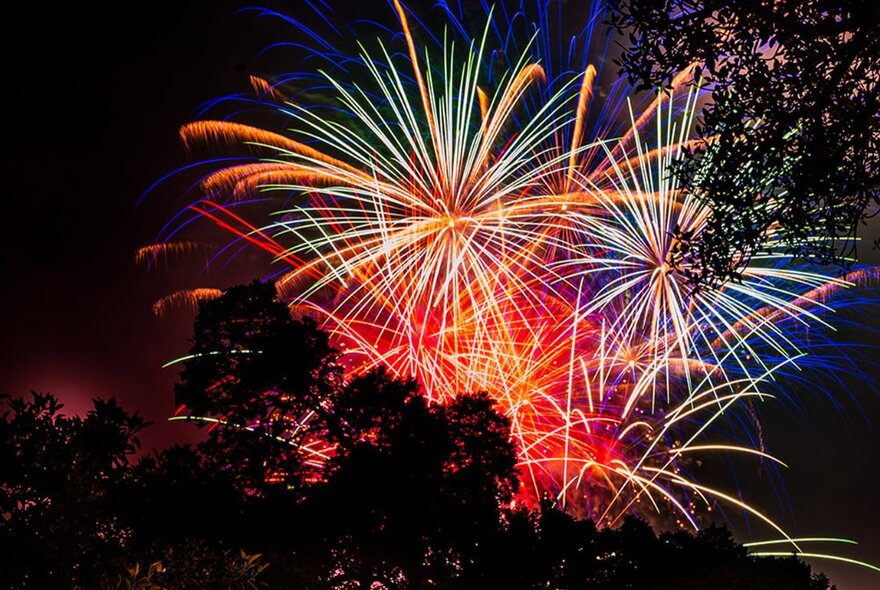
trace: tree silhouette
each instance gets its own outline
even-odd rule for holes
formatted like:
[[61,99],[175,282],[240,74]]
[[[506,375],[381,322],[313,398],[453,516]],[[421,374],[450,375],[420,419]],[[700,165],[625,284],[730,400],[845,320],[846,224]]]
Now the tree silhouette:
[[[305,427],[313,444],[321,440],[327,459],[308,482],[299,480],[289,493],[244,494],[243,523],[259,523],[257,535],[249,535],[246,527],[236,534],[241,546],[267,555],[272,566],[266,572],[273,584],[310,588],[465,589],[486,587],[584,589],[651,588],[795,588],[825,590],[828,581],[812,577],[809,567],[796,560],[756,560],[732,540],[726,529],[710,529],[696,536],[681,533],[657,535],[645,522],[627,517],[620,528],[597,530],[592,522],[575,520],[547,500],[536,512],[516,506],[517,458],[508,419],[498,413],[487,394],[462,395],[444,404],[429,404],[414,381],[397,379],[380,369],[346,380],[339,374],[337,354],[313,323],[291,319],[269,286],[257,283],[232,289],[199,312],[193,355],[181,376],[177,399],[186,401],[181,392],[215,397],[192,402],[193,407],[251,422],[280,420],[279,413],[317,408]],[[289,446],[283,437],[262,437],[267,446],[237,449],[248,453],[252,465],[272,469],[271,455]],[[209,443],[199,446],[207,464],[225,465],[227,448]],[[209,354],[217,350],[259,350],[262,356]],[[319,342],[318,356],[294,352]],[[266,474],[258,470],[244,474],[262,481]],[[252,374],[257,361],[268,374]],[[214,430],[241,429],[228,423]],[[257,331],[263,331],[258,349],[255,343]],[[306,338],[306,345],[285,341]],[[227,337],[231,323],[237,335]]]
[[130,505],[138,507],[126,516],[134,532],[129,543],[132,552],[143,559],[158,558],[167,548],[184,544],[194,538],[217,544],[239,548],[248,526],[247,515],[249,504],[246,496],[236,489],[235,482],[223,472],[213,468],[213,463],[202,452],[189,446],[175,445],[144,457],[132,469],[125,495]]
[[[262,523],[259,535],[310,565],[304,574],[338,587],[376,583],[401,587],[422,587],[426,580],[459,575],[477,560],[481,540],[497,534],[502,525],[502,506],[510,501],[517,488],[516,457],[508,420],[496,412],[487,395],[463,395],[446,405],[429,405],[414,382],[395,379],[381,369],[344,381],[336,353],[312,320],[292,318],[270,284],[256,282],[227,290],[220,298],[202,303],[196,320],[192,347],[176,388],[177,400],[192,415],[213,421],[208,440],[197,447],[206,463],[231,478],[250,500],[246,520]],[[301,451],[320,449],[320,456]]]
[[[327,336],[308,320],[292,319],[269,285],[255,283],[233,289],[198,313],[194,348],[177,388],[178,399],[204,415],[220,420],[206,441],[194,447],[174,446],[131,462],[144,421],[111,402],[96,401],[85,417],[60,415],[61,405],[49,394],[9,400],[0,427],[0,587],[184,590],[192,588],[250,588],[456,590],[489,588],[583,590],[695,589],[828,590],[828,581],[797,559],[751,558],[724,528],[710,527],[695,535],[684,532],[656,534],[647,523],[630,517],[614,530],[566,515],[549,497],[534,510],[517,503],[517,458],[508,422],[486,394],[464,394],[442,404],[429,403],[414,381],[397,379],[381,369],[344,379]],[[298,451],[304,443],[323,450],[321,458]]]
[[0,578],[6,578],[4,588],[48,588],[97,587],[98,581],[124,553],[131,531],[118,515],[124,484],[130,476],[130,457],[139,448],[138,433],[147,423],[138,415],[126,413],[115,401],[94,400],[92,409],[83,417],[61,415],[62,406],[54,396],[32,393],[31,399],[18,398],[7,401],[8,408],[0,422],[0,529]]
[[0,587],[14,589],[92,589],[141,588],[182,590],[213,587],[252,588],[266,565],[253,555],[243,555],[238,549],[246,540],[248,502],[221,473],[209,469],[205,458],[190,447],[173,447],[132,464],[132,456],[139,449],[138,433],[148,424],[136,413],[128,413],[114,401],[93,400],[93,408],[83,416],[66,416],[61,413],[63,407],[53,395],[33,393],[30,398],[8,399],[0,426],[0,557]]
[[[336,362],[336,352],[329,346],[327,337],[310,318],[293,319],[285,305],[277,300],[274,284],[257,282],[230,288],[220,298],[202,302],[195,323],[191,351],[175,388],[176,402],[192,417],[211,425],[209,440],[201,446],[207,457],[217,461],[215,468],[231,475],[252,493],[262,493],[300,485],[314,475],[306,450],[310,439],[318,437],[312,417],[326,415],[325,406],[341,381],[341,369]],[[334,421],[324,420],[323,425],[332,425]]]
[[516,456],[509,432],[509,421],[494,410],[492,401],[485,395],[461,396],[447,405],[429,405],[414,382],[391,379],[384,371],[375,371],[350,382],[338,398],[337,413],[352,441],[329,463],[327,479],[309,509],[322,516],[321,525],[334,559],[327,582],[335,587],[369,587],[376,582],[390,588],[448,587],[473,574],[482,547],[502,530],[503,506],[511,501],[517,485]]
[[[720,0],[607,0],[607,22],[630,39],[618,62],[631,80],[645,90],[668,85],[676,74],[689,71],[711,94],[698,129],[702,141],[675,171],[689,189],[713,209],[705,230],[698,235],[681,235],[681,260],[696,284],[710,284],[738,277],[742,262],[767,246],[771,229],[790,252],[818,262],[847,265],[854,249],[856,229],[880,204],[880,39],[880,6],[872,0],[798,0],[727,2]],[[701,159],[712,157],[712,174],[701,173]]]

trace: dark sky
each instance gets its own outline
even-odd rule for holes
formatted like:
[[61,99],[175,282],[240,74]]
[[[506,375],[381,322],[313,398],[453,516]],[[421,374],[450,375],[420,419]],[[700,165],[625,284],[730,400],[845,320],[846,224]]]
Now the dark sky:
[[[159,177],[189,162],[176,134],[179,126],[192,119],[198,106],[206,100],[248,89],[247,74],[260,72],[252,62],[260,49],[278,38],[278,30],[235,10],[246,3],[226,1],[196,4],[160,0],[144,3],[117,3],[110,13],[79,2],[51,11],[38,3],[20,3],[5,11],[3,43],[6,58],[4,192],[2,200],[2,269],[6,277],[0,295],[0,392],[23,394],[31,389],[55,392],[72,412],[86,409],[89,398],[114,396],[155,423],[142,437],[147,448],[193,437],[188,427],[164,421],[172,409],[174,370],[160,368],[163,363],[187,352],[192,315],[181,311],[159,320],[150,313],[152,302],[178,288],[206,285],[225,286],[257,276],[246,260],[213,276],[190,262],[149,270],[134,264],[135,248],[152,242],[160,227],[184,200],[185,184],[166,183],[136,209],[137,198]],[[862,543],[844,554],[880,564],[880,453],[878,375],[874,368],[867,379],[848,381],[859,408],[839,385],[830,394],[845,402],[842,413],[816,392],[809,392],[797,413],[791,408],[768,410],[765,427],[771,450],[791,465],[784,476],[795,519],[782,512],[753,463],[741,467],[743,494],[755,498],[794,535],[851,537]],[[840,339],[869,345],[880,332],[880,306],[876,297],[858,313],[847,316],[864,327],[843,331]],[[851,567],[815,561],[844,590],[867,589],[880,583],[880,576]],[[856,350],[852,358],[859,364],[877,360],[877,351]],[[296,15],[299,1],[274,6]],[[375,11],[391,12],[379,1]],[[745,527],[737,520],[734,526],[745,535]]]

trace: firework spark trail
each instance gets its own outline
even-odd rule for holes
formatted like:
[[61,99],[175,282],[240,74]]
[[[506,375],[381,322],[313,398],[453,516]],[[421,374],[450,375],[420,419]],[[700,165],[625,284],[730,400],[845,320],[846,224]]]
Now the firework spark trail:
[[[612,329],[626,335],[621,351],[629,351],[646,342],[651,346],[645,353],[666,363],[674,361],[687,369],[695,356],[723,370],[732,363],[744,371],[750,370],[727,353],[739,349],[753,357],[762,371],[766,369],[754,340],[787,357],[800,352],[798,346],[774,321],[783,318],[802,323],[825,323],[811,309],[818,307],[829,309],[814,298],[820,291],[847,285],[846,281],[782,266],[790,259],[780,253],[754,257],[753,263],[743,268],[743,282],[692,293],[684,275],[675,267],[676,230],[699,234],[709,213],[695,198],[679,189],[670,168],[688,142],[687,133],[693,113],[695,92],[689,95],[679,127],[673,122],[671,105],[666,111],[666,133],[663,137],[662,115],[657,117],[657,147],[642,146],[639,130],[640,122],[633,117],[633,134],[637,154],[620,165],[612,149],[608,149],[608,171],[597,185],[595,175],[581,176],[579,183],[595,204],[586,214],[575,212],[570,223],[579,230],[581,254],[553,263],[566,268],[560,274],[589,277],[597,289],[592,295],[587,312],[602,313],[613,319]],[[730,357],[723,363],[719,354]]]
[[[503,52],[510,69],[483,85],[490,22],[461,58],[450,43],[437,65],[417,45],[402,4],[393,1],[404,35],[407,60],[379,43],[378,57],[360,48],[365,79],[356,84],[325,75],[345,120],[282,100],[286,93],[261,78],[253,83],[294,126],[289,136],[229,121],[197,121],[181,129],[186,144],[238,143],[265,157],[220,169],[202,179],[209,196],[191,207],[234,235],[270,253],[286,270],[277,287],[293,304],[313,311],[334,335],[353,374],[382,364],[400,377],[416,376],[430,399],[440,403],[462,392],[486,390],[509,416],[519,449],[526,496],[534,500],[549,491],[565,508],[610,524],[629,512],[670,514],[696,528],[698,508],[726,502],[754,515],[785,538],[785,533],[763,513],[728,493],[702,485],[687,474],[688,456],[721,450],[775,460],[761,448],[718,437],[739,408],[753,415],[752,401],[771,399],[770,382],[796,363],[808,347],[786,327],[826,323],[818,313],[831,308],[822,301],[828,292],[847,286],[848,281],[790,268],[782,254],[755,255],[743,271],[743,282],[691,294],[682,269],[675,267],[675,229],[699,233],[709,211],[679,188],[669,170],[694,140],[689,136],[699,93],[674,83],[671,92],[657,94],[637,116],[629,106],[629,124],[609,135],[618,103],[600,104],[596,68],[585,64],[567,76],[530,58],[544,44],[539,32],[520,53]],[[289,199],[269,224],[254,224],[229,208],[260,191]]]

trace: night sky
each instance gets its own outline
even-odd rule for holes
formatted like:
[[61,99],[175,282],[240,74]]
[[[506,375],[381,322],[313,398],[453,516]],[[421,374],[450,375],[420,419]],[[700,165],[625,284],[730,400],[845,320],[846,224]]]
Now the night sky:
[[[227,268],[206,270],[200,261],[183,260],[153,270],[134,264],[135,249],[152,242],[166,220],[186,202],[187,182],[165,182],[137,208],[137,201],[158,178],[192,161],[178,140],[178,127],[192,119],[203,101],[249,89],[248,74],[274,74],[270,60],[254,61],[261,47],[297,33],[237,11],[245,2],[220,1],[201,7],[161,0],[147,3],[118,3],[113,12],[101,12],[85,3],[50,11],[37,3],[18,3],[3,16],[6,28],[25,36],[22,43],[7,30],[2,40],[6,57],[5,124],[4,192],[2,200],[2,266],[5,286],[0,292],[0,392],[21,395],[33,390],[56,393],[71,413],[87,409],[91,397],[117,397],[127,409],[137,410],[155,424],[141,436],[146,449],[195,438],[191,427],[164,421],[173,410],[174,371],[160,365],[187,352],[193,314],[181,310],[156,319],[149,308],[157,299],[177,289],[200,286],[223,287],[255,278],[265,271],[265,259],[243,256]],[[829,375],[815,375],[798,408],[775,406],[762,411],[769,450],[790,464],[784,476],[788,497],[780,503],[753,462],[737,465],[742,493],[767,511],[793,535],[852,537],[861,545],[839,552],[880,564],[880,395],[877,351],[867,348],[880,334],[880,301],[875,294],[859,311],[848,311],[844,318],[860,325],[840,332],[839,341],[856,344],[849,356],[868,376],[835,384]],[[880,576],[849,566],[814,561],[843,590],[877,587]],[[270,5],[293,15],[301,9],[299,1]],[[746,541],[748,527],[733,513],[733,526]],[[880,264],[880,256],[865,246],[864,260]],[[842,403],[840,410],[820,392],[821,386]],[[376,14],[392,14],[383,2],[376,1]]]

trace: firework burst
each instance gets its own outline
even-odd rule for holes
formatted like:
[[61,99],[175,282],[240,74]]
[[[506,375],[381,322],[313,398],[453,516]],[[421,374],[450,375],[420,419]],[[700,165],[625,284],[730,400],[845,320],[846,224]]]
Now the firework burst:
[[[612,125],[621,101],[599,99],[595,66],[535,59],[548,50],[539,32],[520,51],[502,48],[503,74],[487,56],[492,19],[478,40],[465,43],[463,53],[449,40],[436,62],[417,46],[404,6],[393,0],[407,50],[399,54],[382,45],[345,65],[364,69],[357,83],[325,73],[325,84],[337,104],[334,117],[286,99],[278,86],[255,78],[255,89],[291,124],[282,134],[226,120],[201,120],[182,127],[185,144],[237,143],[257,151],[260,158],[217,170],[201,180],[204,197],[189,208],[245,242],[269,252],[283,268],[276,283],[291,305],[319,316],[335,338],[352,375],[381,364],[400,377],[416,376],[430,399],[439,403],[465,391],[488,391],[511,420],[513,436],[518,443],[526,498],[534,500],[548,492],[571,511],[611,524],[629,512],[660,513],[696,527],[699,512],[721,501],[751,513],[784,536],[777,524],[734,495],[701,484],[688,473],[689,457],[720,451],[751,454],[771,461],[757,431],[738,436],[731,430],[754,424],[754,403],[773,397],[768,384],[795,364],[807,348],[790,326],[823,323],[824,295],[850,282],[791,268],[786,257],[771,252],[744,261],[742,282],[693,293],[679,264],[676,230],[698,234],[709,213],[698,198],[680,189],[670,169],[688,147],[699,91],[681,88],[682,77],[652,99],[623,125]],[[276,195],[281,203],[269,223],[249,221],[241,206]],[[161,305],[208,296],[211,291],[174,295]],[[712,173],[711,149],[703,161],[706,175]],[[141,256],[156,256],[164,248],[154,247]],[[749,420],[731,420],[745,412]]]

